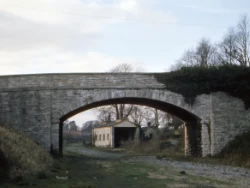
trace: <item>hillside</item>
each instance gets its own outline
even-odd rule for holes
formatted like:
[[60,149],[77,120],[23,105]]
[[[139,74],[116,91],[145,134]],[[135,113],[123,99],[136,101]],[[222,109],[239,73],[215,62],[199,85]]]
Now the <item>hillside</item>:
[[45,172],[52,163],[52,159],[48,152],[46,151],[30,139],[17,131],[12,129],[8,129],[0,125],[0,178],[15,179],[25,179],[39,174]]

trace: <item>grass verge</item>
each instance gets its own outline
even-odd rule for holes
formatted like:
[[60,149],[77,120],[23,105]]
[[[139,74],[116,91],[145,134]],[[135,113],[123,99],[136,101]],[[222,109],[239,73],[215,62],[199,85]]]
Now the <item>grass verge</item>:
[[12,129],[10,129],[0,126],[0,176],[4,179],[17,180],[24,179],[28,179],[33,176],[46,176],[46,171],[52,163],[52,159],[48,152],[46,151],[30,139],[17,131]]

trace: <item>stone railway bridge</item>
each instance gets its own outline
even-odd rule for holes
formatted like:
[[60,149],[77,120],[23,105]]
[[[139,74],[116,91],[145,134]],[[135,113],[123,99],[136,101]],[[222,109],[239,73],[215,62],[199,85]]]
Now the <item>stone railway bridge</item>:
[[185,153],[188,155],[200,155],[204,156],[217,154],[225,145],[237,135],[250,130],[250,110],[245,110],[243,101],[237,98],[232,97],[225,93],[220,92],[208,94],[204,94],[197,96],[193,105],[189,105],[184,101],[184,97],[180,94],[169,91],[167,86],[158,82],[153,73],[74,73],[70,74],[52,74],[22,75],[0,76],[0,125],[12,127],[20,130],[48,150],[52,148],[62,153],[63,144],[62,131],[63,121],[80,112],[103,105],[118,103],[139,104],[157,108],[167,112],[180,118],[185,122]]

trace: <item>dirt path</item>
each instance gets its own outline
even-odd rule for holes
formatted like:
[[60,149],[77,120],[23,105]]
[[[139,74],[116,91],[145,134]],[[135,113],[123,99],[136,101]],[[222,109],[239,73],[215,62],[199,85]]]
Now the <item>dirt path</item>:
[[[102,151],[91,149],[85,148],[81,146],[77,145],[73,145],[65,147],[66,151],[76,152],[80,154],[96,158],[97,159],[119,159],[120,162],[131,163],[135,163],[152,164],[161,169],[166,169],[159,174],[150,173],[150,176],[154,177],[158,177],[164,178],[171,177],[175,180],[180,178],[180,173],[182,173],[193,177],[208,178],[212,181],[218,181],[227,182],[227,185],[221,185],[217,186],[213,185],[212,187],[221,187],[250,188],[250,169],[248,169],[223,165],[202,164],[196,163],[187,162],[170,160],[162,159],[158,159],[154,156],[144,156],[126,157],[124,158],[125,154],[115,152],[107,151]],[[210,187],[210,183],[208,183],[207,187]],[[180,185],[176,187],[181,187]]]
[[81,146],[78,145],[80,144],[74,144],[76,145],[71,145],[64,147],[64,150],[67,151],[79,153],[83,155],[96,158],[109,159],[116,159],[120,158],[124,156],[125,155],[121,153],[117,153],[109,151],[102,151],[91,149]]

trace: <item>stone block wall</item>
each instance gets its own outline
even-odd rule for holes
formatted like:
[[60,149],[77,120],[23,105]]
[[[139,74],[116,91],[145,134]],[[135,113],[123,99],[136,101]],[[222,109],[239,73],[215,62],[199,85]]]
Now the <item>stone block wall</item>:
[[[226,145],[229,141],[233,140],[236,136],[248,131],[250,131],[250,109],[245,109],[244,103],[241,99],[233,97],[226,93],[220,92],[216,92],[208,95],[202,94],[204,95],[197,96],[193,105],[190,109],[193,113],[200,117],[201,135],[201,140],[202,156],[213,155],[211,156],[218,154]],[[188,128],[186,125],[185,130],[185,153],[188,155],[190,148],[189,137],[188,132]]]
[[250,109],[246,110],[244,104],[242,100],[231,96],[225,93],[218,92],[210,94],[211,100],[211,115],[210,119],[211,139],[211,155],[215,155],[219,153],[228,142],[232,140],[238,135],[250,130],[250,120],[249,116],[250,112]]
[[0,124],[12,127],[12,128],[17,129],[29,136],[33,139],[37,141],[37,143],[46,148],[49,149],[50,145],[51,121],[51,91],[19,91],[3,92],[2,93],[0,89]]

